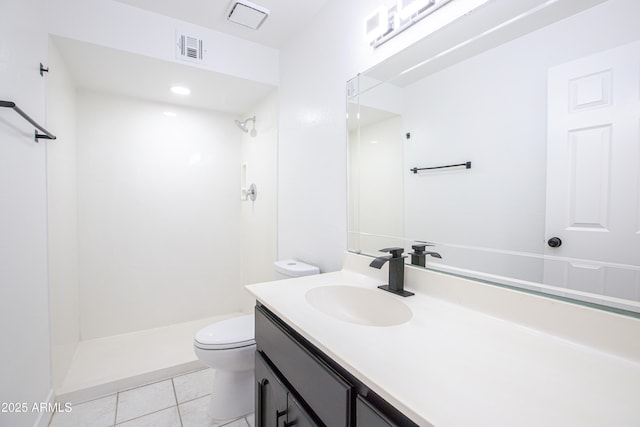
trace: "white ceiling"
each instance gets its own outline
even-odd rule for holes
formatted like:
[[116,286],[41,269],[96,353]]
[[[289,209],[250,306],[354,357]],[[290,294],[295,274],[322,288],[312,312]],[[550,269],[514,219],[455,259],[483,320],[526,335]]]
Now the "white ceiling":
[[[143,56],[69,39],[52,36],[53,42],[60,52],[75,83],[79,87],[171,104],[175,104],[224,112],[241,115],[247,112],[269,93],[274,90],[273,86],[193,67]],[[191,94],[187,96],[177,96],[169,90],[174,84],[191,88]]]
[[250,41],[276,48],[280,48],[290,40],[326,4],[329,0],[253,0],[253,2],[270,10],[270,15],[258,30],[252,30],[226,20],[226,15],[232,0],[114,0],[119,2],[208,28]]
[[[65,38],[52,36],[52,40],[62,55],[75,83],[79,87],[155,101],[225,112],[240,115],[245,114],[270,92],[274,90],[273,86],[217,73],[203,69],[155,59]],[[129,5],[205,27],[243,39],[275,48],[280,48],[299,32],[329,0],[254,0],[253,2],[270,10],[270,14],[259,30],[252,30],[228,21],[225,16],[231,5],[232,0],[113,0]],[[191,88],[190,96],[180,97],[170,92],[170,85],[181,85]]]

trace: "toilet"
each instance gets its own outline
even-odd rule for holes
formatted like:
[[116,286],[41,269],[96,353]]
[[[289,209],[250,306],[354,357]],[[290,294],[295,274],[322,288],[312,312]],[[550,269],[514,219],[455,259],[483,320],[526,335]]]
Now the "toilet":
[[[230,420],[254,412],[254,355],[256,347],[254,325],[254,314],[235,317],[217,322],[200,329],[194,336],[194,350],[199,360],[215,371],[213,382],[213,387],[208,411],[208,415],[215,420]],[[318,267],[291,259],[275,261],[274,266],[276,279],[291,278],[319,274]]]
[[300,277],[319,274],[319,268],[315,266],[298,261],[294,259],[287,259],[274,262],[275,279],[277,280],[291,278]]

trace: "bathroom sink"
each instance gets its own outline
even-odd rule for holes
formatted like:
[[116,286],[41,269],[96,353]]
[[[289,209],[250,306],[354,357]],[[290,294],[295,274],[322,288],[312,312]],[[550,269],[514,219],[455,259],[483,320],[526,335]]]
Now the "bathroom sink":
[[306,299],[313,307],[326,314],[340,320],[357,324],[373,326],[392,326],[404,323],[411,319],[412,311],[407,305],[381,290],[363,288],[346,285],[329,285],[311,289],[305,293]]

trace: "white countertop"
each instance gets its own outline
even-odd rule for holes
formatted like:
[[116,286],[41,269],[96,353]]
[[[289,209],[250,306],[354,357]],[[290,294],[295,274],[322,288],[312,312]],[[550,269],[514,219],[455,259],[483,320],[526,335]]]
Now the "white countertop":
[[[249,285],[247,289],[263,304],[311,342],[373,390],[421,426],[450,427],[544,427],[595,426],[640,427],[640,328],[640,320],[419,269],[407,269],[407,289],[417,292],[415,296],[404,298],[390,294],[410,307],[414,316],[406,323],[395,326],[378,327],[361,325],[338,320],[312,307],[305,298],[305,293],[314,287],[341,284],[374,289],[385,282],[386,269],[379,271],[366,267],[371,258],[347,254],[343,271],[300,278]],[[442,296],[473,286],[472,296],[459,298]],[[539,329],[536,322],[514,321],[523,318],[524,314],[544,318]],[[507,311],[486,309],[497,301],[510,306]],[[470,298],[492,298],[490,302],[467,303]],[[444,292],[430,292],[436,286],[447,287]],[[555,334],[553,323],[563,323]],[[573,340],[570,333],[573,329],[580,331]],[[425,280],[442,283],[424,285]]]

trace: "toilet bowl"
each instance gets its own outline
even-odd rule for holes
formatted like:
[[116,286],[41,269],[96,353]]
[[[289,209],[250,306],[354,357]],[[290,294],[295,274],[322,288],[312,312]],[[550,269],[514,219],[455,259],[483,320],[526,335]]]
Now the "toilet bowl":
[[224,320],[210,325],[198,331],[194,338],[194,349],[197,356],[203,363],[215,370],[211,397],[208,412],[209,416],[216,420],[228,420],[248,414],[254,411],[253,395],[254,391],[254,355],[256,347],[254,337],[254,314]]
[[[210,325],[198,331],[194,338],[194,349],[197,356],[204,364],[214,369],[213,387],[208,411],[208,415],[215,420],[230,420],[254,412],[254,354],[256,348],[254,326],[254,314],[227,319]],[[318,274],[319,268],[291,259],[274,262],[274,267],[277,278],[290,278]]]

